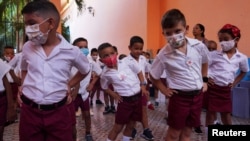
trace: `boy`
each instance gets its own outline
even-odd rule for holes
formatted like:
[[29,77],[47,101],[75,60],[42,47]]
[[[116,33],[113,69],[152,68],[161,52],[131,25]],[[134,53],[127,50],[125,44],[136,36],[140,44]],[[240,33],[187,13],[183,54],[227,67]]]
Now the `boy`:
[[[70,44],[59,34],[56,31],[58,27],[60,19],[60,15],[53,3],[46,1],[32,1],[25,6],[22,10],[23,18],[24,16],[25,31],[29,39],[24,45],[22,51],[23,55],[21,64],[22,76],[22,87],[20,90],[19,100],[21,108],[19,131],[20,141],[43,141],[41,140],[73,141],[72,132],[72,119],[74,118],[71,111],[71,107],[66,104],[71,103],[71,90],[87,75],[90,70],[89,63],[87,57],[82,54],[78,48]],[[75,76],[71,77],[71,67],[76,67],[78,71]]]
[[7,109],[12,108],[8,106],[13,104],[9,103],[10,102],[12,102],[13,103],[11,87],[10,83],[9,83],[6,75],[10,71],[11,67],[8,64],[4,63],[0,58],[0,80],[1,78],[0,85],[0,141],[3,141],[3,137],[4,127],[6,121],[7,113]]
[[[127,58],[123,58],[127,60],[127,61],[137,65],[138,66],[139,66],[143,73],[145,83],[148,78],[149,64],[144,56],[142,55],[144,42],[142,38],[138,36],[134,36],[130,38],[130,42],[129,47],[130,53]],[[151,104],[148,97],[145,95],[143,95],[142,98],[142,124],[144,129],[143,132],[142,137],[147,140],[153,140],[154,138],[154,136],[152,134],[150,129],[149,128],[148,122],[147,107],[148,103]],[[132,138],[134,138],[136,133],[136,129],[133,129],[132,136]]]
[[[130,141],[132,130],[136,121],[141,121],[142,107],[141,99],[141,95],[149,95],[145,87],[145,83],[142,72],[139,67],[135,64],[121,60],[117,64],[117,54],[115,50],[110,43],[102,43],[98,48],[98,50],[101,62],[105,64],[105,67],[101,75],[101,85],[105,92],[112,96],[116,100],[118,101],[117,110],[115,119],[115,123],[113,127],[108,136],[107,141],[116,140],[117,136],[122,130],[125,124],[126,126],[123,133],[123,141]],[[109,88],[110,84],[112,84],[114,91]]]
[[[79,83],[80,87],[76,88],[77,92],[76,98],[75,98],[74,102],[75,106],[75,110],[77,110],[79,106],[83,114],[82,115],[82,119],[86,120],[85,121],[85,125],[86,129],[85,137],[86,141],[92,141],[91,128],[90,106],[89,101],[89,93],[93,88],[95,84],[99,78],[100,73],[101,75],[102,69],[99,67],[100,66],[91,60],[89,60],[90,62],[91,68],[91,72],[93,72],[97,75],[92,76],[92,79],[90,79],[91,77],[91,73],[90,73]],[[88,43],[86,39],[84,38],[77,38],[72,44],[78,47],[82,50],[86,50],[88,46]],[[76,136],[76,127],[74,124],[74,131],[75,129],[74,136],[75,138]],[[86,56],[89,54],[87,53],[83,54]],[[82,51],[85,52],[89,52],[87,51]],[[74,72],[76,72],[75,70]],[[75,139],[76,141],[76,138]]]
[[[152,65],[150,73],[151,80],[154,85],[165,95],[169,97],[168,114],[168,123],[169,127],[167,131],[166,137],[166,141],[189,140],[192,132],[192,127],[198,127],[200,124],[200,116],[202,108],[202,97],[201,92],[207,91],[207,81],[208,51],[206,46],[201,42],[195,39],[191,39],[185,36],[187,33],[188,27],[186,23],[185,17],[182,12],[177,9],[171,9],[165,13],[162,19],[161,24],[164,35],[168,42],[161,50],[157,55]],[[168,87],[165,86],[160,79],[161,75],[165,69],[167,77],[166,82],[167,80]]]

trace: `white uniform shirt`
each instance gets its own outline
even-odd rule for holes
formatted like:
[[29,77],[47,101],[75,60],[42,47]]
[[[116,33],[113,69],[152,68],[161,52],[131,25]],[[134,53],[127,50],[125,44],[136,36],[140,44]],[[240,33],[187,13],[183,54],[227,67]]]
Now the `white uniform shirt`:
[[244,72],[248,72],[249,70],[248,60],[247,56],[241,53],[237,50],[235,54],[229,59],[227,55],[221,51],[216,51],[210,52],[211,60],[210,58],[209,65],[209,71],[208,76],[212,78],[217,85],[222,86],[226,86],[230,83],[233,83],[235,79],[237,71],[239,69]]
[[6,63],[1,60],[3,59],[0,59],[0,92],[2,92],[6,89],[5,88],[3,84],[3,80],[2,82],[4,75],[5,75],[10,71],[11,67],[11,66]]
[[[89,71],[91,71],[80,83],[80,87],[78,93],[79,95],[80,93],[83,100],[84,101],[88,98],[89,94],[89,93],[86,89],[90,82],[91,77],[91,72],[94,72],[95,72],[96,75],[100,76],[100,75],[102,71],[102,70],[99,65],[100,64],[98,64],[92,60],[88,58],[89,60],[91,70]],[[74,66],[72,69],[73,76],[76,72],[77,72],[77,70]]]
[[8,64],[13,68],[11,69],[14,69],[15,74],[19,77],[21,77],[21,66],[22,52],[15,54],[15,56],[10,60]]
[[49,56],[46,55],[43,49],[40,45],[35,45],[33,42],[29,41],[24,44],[22,52],[23,54],[21,66],[21,70],[27,70],[27,74],[24,80],[22,87],[23,87],[22,92],[23,94],[33,101],[39,104],[49,104],[58,102],[63,99],[66,95],[68,88],[68,82],[70,79],[71,74],[71,70],[73,66],[77,68],[82,74],[87,74],[90,70],[90,66],[87,57],[82,54],[78,47],[72,45],[67,42],[61,35],[56,35],[61,41],[52,51]]
[[140,55],[138,61],[134,58],[130,55],[132,54],[130,54],[125,58],[123,59],[129,59],[126,61],[131,61],[131,63],[137,64],[140,68],[142,71],[144,77],[144,81],[147,82],[146,78],[145,77],[145,73],[148,73],[150,68],[149,69],[150,65],[147,61],[145,57],[142,55]]
[[167,77],[167,83],[171,89],[179,89],[188,91],[193,90],[197,90],[202,88],[203,84],[202,76],[201,71],[202,63],[207,63],[209,58],[208,52],[209,54],[209,52],[206,46],[201,42],[195,39],[187,38],[186,36],[187,44],[187,53],[185,54],[175,49],[174,49],[170,46],[168,44],[163,48],[161,50],[156,57],[151,67],[151,69],[150,73],[154,79],[160,79],[163,72],[165,70]]
[[101,85],[101,87],[104,89],[108,89],[110,84],[112,84],[113,87],[115,92],[116,92],[121,96],[132,96],[140,92],[141,89],[139,80],[137,75],[141,70],[139,66],[135,63],[132,63],[128,61],[124,58],[123,60],[119,60],[118,63],[118,70],[114,69],[111,69],[105,66],[101,75],[101,81],[100,79]]

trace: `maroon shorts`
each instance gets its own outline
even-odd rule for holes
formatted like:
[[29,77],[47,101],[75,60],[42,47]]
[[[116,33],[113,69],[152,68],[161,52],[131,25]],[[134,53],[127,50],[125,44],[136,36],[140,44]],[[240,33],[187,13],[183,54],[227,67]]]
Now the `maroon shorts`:
[[11,85],[11,87],[13,95],[13,100],[15,100],[16,102],[18,91],[18,84],[16,83],[10,83]]
[[75,112],[76,111],[78,110],[78,107],[80,107],[82,111],[89,111],[90,109],[89,96],[84,102],[80,94],[77,94],[77,96],[75,100],[74,101]]
[[7,97],[3,95],[0,95],[0,126],[4,126],[4,125],[6,121],[6,119],[7,115],[6,117],[7,111]]
[[23,103],[21,108],[19,130],[20,141],[45,141],[43,140],[50,141],[73,141],[72,133],[73,127],[71,123],[73,118],[72,115],[72,108],[70,108],[74,106],[66,105],[64,105],[53,110],[50,110],[46,111],[37,109]]
[[123,102],[118,103],[117,108],[117,110],[115,118],[115,123],[118,124],[122,124],[122,125],[126,124],[130,121],[141,121],[142,117],[142,104],[141,93],[138,94],[130,97],[123,97]]
[[202,107],[202,95],[200,94],[194,96],[182,95],[178,94],[174,94],[170,99],[169,97],[168,114],[168,121],[167,121],[169,126],[178,130],[182,129],[187,126],[190,127],[196,127],[200,126],[200,118]]
[[72,124],[73,125],[77,124],[76,123],[75,109],[75,105],[74,102],[72,102],[66,106],[70,107],[69,108],[71,112],[71,117],[72,119],[71,118]]
[[207,109],[208,107],[208,93],[207,92],[203,92],[202,95],[203,95],[203,99],[202,108]]
[[212,85],[214,86],[208,87],[208,92],[207,90],[208,96],[208,109],[209,111],[220,112],[232,112],[232,104],[231,91],[231,87],[225,86],[224,87],[216,85]]

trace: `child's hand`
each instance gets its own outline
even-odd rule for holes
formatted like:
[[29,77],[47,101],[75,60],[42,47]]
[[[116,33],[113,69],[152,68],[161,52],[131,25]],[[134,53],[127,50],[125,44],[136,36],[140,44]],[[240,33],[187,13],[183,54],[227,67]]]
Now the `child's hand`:
[[209,77],[208,80],[207,86],[208,85],[209,86],[213,86],[214,84],[214,80],[213,79]]
[[179,94],[178,93],[176,90],[169,89],[171,88],[167,88],[163,90],[162,93],[169,98],[173,95],[175,94]]
[[202,92],[206,92],[208,88],[208,84],[207,83],[203,83],[203,85]]
[[23,101],[21,100],[22,90],[22,86],[19,86],[18,88],[17,101],[20,107],[22,106]]
[[123,102],[123,100],[121,96],[116,93],[116,95],[114,95],[114,99],[116,102],[116,104],[122,102]]
[[88,92],[92,91],[92,90],[94,86],[94,85],[90,83],[87,87],[86,89]]

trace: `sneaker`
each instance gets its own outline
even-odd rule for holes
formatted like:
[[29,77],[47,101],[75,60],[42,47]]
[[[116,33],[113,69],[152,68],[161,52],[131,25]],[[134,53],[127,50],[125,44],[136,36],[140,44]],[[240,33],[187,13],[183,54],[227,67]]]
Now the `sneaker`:
[[92,135],[90,134],[89,134],[85,136],[86,141],[93,141]]
[[200,127],[197,127],[193,130],[198,134],[202,134],[203,133]]
[[111,111],[112,113],[116,113],[116,111],[115,106],[111,106],[110,112]]
[[135,128],[133,128],[132,133],[130,140],[132,140],[136,137],[137,131]]
[[155,107],[158,107],[159,106],[159,102],[155,102]]
[[155,109],[152,103],[148,105],[148,109],[152,110],[156,110]]
[[104,115],[110,113],[111,111],[110,107],[108,105],[107,107],[106,105],[105,110],[103,113]]
[[97,99],[96,102],[96,104],[103,105],[103,102],[101,100]]
[[141,137],[145,139],[146,140],[150,141],[154,140],[154,136],[152,135],[152,131],[149,129],[145,129],[143,132],[143,134],[141,134]]

